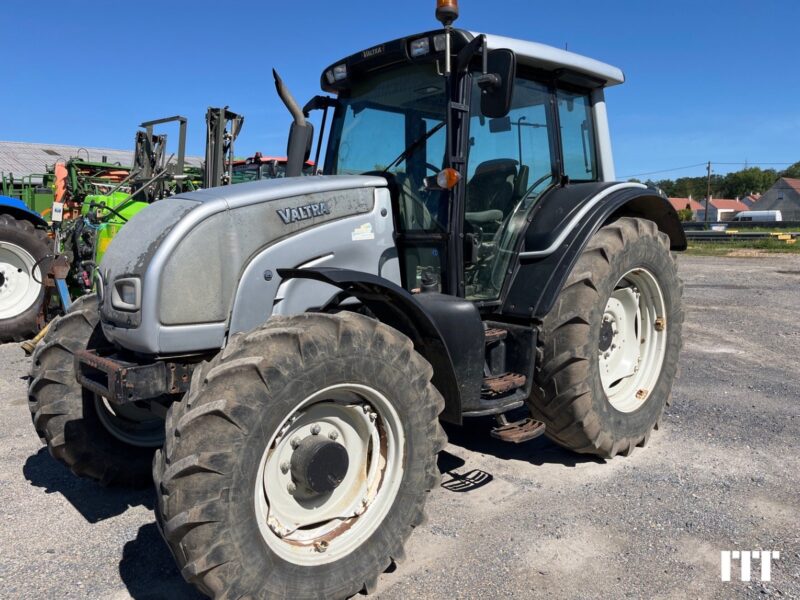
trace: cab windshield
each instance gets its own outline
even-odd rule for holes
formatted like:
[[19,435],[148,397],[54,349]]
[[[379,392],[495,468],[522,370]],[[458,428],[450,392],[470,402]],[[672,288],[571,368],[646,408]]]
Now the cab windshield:
[[[425,177],[435,174],[444,167],[446,128],[441,126],[446,117],[445,80],[436,71],[435,64],[418,64],[398,67],[356,83],[345,93],[341,94],[332,127],[325,174],[347,175],[383,172],[394,176],[401,196],[399,228],[403,231],[445,231],[447,224],[447,207],[442,191],[424,190],[423,181]],[[397,160],[405,151],[437,127],[439,128],[424,143],[420,143],[402,160]]]

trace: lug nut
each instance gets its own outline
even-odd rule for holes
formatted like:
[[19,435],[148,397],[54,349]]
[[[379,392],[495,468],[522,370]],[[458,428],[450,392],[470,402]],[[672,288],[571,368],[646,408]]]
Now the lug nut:
[[299,446],[300,442],[299,438],[297,437],[295,437],[291,439],[290,444],[292,448],[292,449],[296,449]]
[[294,482],[289,482],[287,485],[287,490],[289,494],[294,494],[296,491],[296,486]]
[[281,462],[280,469],[283,474],[289,473],[288,472],[290,468],[290,464],[289,463],[284,461],[282,464]]
[[321,432],[321,428],[319,424],[315,424],[313,425],[312,425],[310,430],[312,435],[317,435]]
[[334,431],[329,432],[328,436],[330,440],[334,441],[338,439],[339,435],[337,431],[334,430]]

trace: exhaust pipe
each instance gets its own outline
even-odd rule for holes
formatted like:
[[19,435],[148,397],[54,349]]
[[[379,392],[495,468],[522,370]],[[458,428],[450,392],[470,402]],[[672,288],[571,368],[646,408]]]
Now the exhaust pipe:
[[292,115],[294,121],[291,126],[289,136],[287,151],[286,177],[296,177],[302,175],[303,166],[309,159],[313,137],[313,125],[307,121],[303,112],[275,69],[272,69],[277,92],[282,101]]

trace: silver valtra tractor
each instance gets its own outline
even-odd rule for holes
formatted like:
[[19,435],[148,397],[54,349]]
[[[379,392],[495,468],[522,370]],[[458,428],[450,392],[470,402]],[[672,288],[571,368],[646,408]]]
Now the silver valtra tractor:
[[[144,209],[114,239],[96,273],[96,294],[82,299],[54,324],[33,356],[30,403],[35,429],[54,455],[76,473],[110,484],[156,484],[158,524],[185,578],[206,594],[220,598],[339,598],[374,589],[379,574],[404,557],[403,544],[423,518],[425,497],[439,480],[436,459],[446,440],[439,420],[458,425],[472,416],[496,416],[491,436],[518,443],[545,434],[568,449],[609,458],[645,445],[668,403],[681,345],[681,288],[672,253],[687,246],[676,212],[657,192],[637,183],[616,183],[603,90],[624,81],[620,69],[565,51],[533,43],[454,29],[456,1],[438,0],[437,15],[445,28],[376,45],[332,64],[321,76],[324,92],[300,109],[276,76],[279,93],[296,118],[289,136],[288,178],[182,194]],[[328,140],[322,176],[297,178],[314,145],[309,116],[319,110]]]

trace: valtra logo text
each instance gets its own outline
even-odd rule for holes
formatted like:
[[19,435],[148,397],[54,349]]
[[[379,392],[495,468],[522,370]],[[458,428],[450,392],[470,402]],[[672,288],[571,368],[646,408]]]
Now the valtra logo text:
[[326,202],[322,202],[293,208],[279,209],[276,211],[282,220],[286,225],[296,222],[324,215],[330,215],[330,205]]

